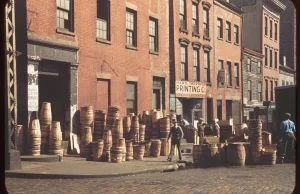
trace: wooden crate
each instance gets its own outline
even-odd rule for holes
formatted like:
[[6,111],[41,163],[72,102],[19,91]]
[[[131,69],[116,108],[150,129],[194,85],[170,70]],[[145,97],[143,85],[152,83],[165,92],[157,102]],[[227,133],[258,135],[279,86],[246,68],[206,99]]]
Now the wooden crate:
[[208,139],[209,144],[216,144],[220,143],[219,138],[220,137],[214,136],[206,136],[207,141]]

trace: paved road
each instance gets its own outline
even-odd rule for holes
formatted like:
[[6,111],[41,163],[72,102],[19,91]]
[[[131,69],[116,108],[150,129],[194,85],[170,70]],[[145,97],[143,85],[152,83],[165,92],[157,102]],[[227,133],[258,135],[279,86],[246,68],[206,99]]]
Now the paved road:
[[97,179],[65,180],[53,180],[43,179],[39,180],[33,179],[24,179],[6,178],[6,184],[8,192],[12,194],[25,193],[36,194],[34,193],[43,194],[57,193],[78,194],[99,193],[110,194],[126,193],[139,194],[154,193],[175,194],[180,193],[191,194],[195,193],[204,194],[204,193],[215,194],[247,193],[252,194],[258,193],[265,194],[271,193],[274,194],[285,193],[290,194],[293,190],[295,183],[295,164],[280,164],[273,166],[247,166],[243,168],[235,167],[226,167],[202,169],[192,169],[175,172],[148,174],[125,177]]

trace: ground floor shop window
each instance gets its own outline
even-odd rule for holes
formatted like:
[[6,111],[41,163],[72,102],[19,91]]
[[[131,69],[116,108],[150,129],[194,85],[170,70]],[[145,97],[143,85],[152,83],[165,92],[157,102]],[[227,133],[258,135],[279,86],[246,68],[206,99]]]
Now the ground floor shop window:
[[222,100],[217,100],[217,118],[220,120],[222,120]]
[[137,113],[137,83],[135,82],[127,82],[127,101],[126,106],[127,110],[127,114],[132,113],[138,114]]

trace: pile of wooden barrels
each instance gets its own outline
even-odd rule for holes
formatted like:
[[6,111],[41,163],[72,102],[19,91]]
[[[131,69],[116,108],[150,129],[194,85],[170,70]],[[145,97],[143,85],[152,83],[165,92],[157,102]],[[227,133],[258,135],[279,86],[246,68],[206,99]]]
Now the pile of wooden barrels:
[[260,154],[262,150],[262,121],[259,119],[252,119],[254,120],[249,120],[247,124],[248,124],[249,132],[250,150],[250,154],[252,159],[252,163],[255,164],[259,164],[260,162]]
[[52,119],[51,104],[47,102],[44,102],[42,105],[41,111],[40,114],[40,118],[41,136],[41,154],[47,154],[49,147],[49,139],[51,127]]

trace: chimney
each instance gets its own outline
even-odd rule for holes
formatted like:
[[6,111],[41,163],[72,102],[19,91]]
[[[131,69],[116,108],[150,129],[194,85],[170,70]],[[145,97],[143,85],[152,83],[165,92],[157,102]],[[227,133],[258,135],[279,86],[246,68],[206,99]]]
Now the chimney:
[[283,65],[286,66],[286,56],[283,56]]

